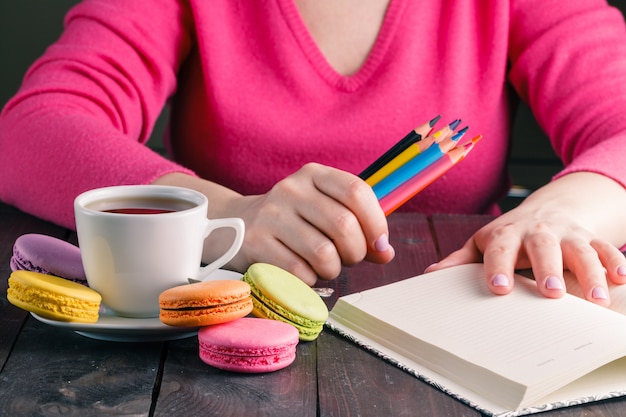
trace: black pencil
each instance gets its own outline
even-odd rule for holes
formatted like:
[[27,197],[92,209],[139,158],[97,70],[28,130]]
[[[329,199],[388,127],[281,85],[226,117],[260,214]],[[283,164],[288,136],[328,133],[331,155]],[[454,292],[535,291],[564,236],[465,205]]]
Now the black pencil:
[[[359,174],[359,177],[364,180],[368,178],[407,148],[408,146],[421,140],[422,137],[415,129],[410,132],[387,151],[369,166]],[[439,115],[429,121],[429,126],[432,128],[442,116]]]

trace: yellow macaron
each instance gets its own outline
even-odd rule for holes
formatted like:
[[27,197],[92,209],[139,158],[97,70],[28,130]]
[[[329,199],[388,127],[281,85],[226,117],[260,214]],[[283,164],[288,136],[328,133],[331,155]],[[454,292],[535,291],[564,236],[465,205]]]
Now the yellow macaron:
[[10,303],[25,310],[32,312],[40,316],[54,320],[92,323],[98,321],[101,298],[99,293],[83,285],[55,276],[29,271],[19,270],[11,273],[8,282],[7,298]]

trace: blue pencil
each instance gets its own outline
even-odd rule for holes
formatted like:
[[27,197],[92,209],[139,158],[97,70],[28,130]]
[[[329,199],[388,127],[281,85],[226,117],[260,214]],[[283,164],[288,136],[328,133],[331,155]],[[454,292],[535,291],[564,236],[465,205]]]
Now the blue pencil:
[[383,198],[412,177],[429,166],[440,158],[455,145],[458,140],[467,132],[468,128],[467,126],[455,134],[448,140],[444,140],[437,144],[432,145],[424,151],[405,163],[378,183],[373,186],[373,190],[378,200]]

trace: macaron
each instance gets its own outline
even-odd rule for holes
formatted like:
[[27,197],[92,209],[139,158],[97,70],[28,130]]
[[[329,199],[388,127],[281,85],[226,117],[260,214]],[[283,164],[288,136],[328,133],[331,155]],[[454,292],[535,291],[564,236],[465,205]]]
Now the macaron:
[[216,280],[183,285],[171,288],[162,292],[159,297],[160,313],[159,318],[163,323],[173,326],[198,327],[219,324],[234,320],[248,315],[252,310],[252,301],[250,297],[250,286],[244,282],[237,280]]
[[8,280],[7,298],[10,303],[25,310],[32,312],[42,317],[60,321],[91,323],[97,322],[99,315],[99,310],[102,298],[98,292],[83,285],[58,277],[37,272],[18,270],[12,272]]
[[25,234],[18,237],[14,243],[13,248],[13,254],[10,260],[10,266],[12,271],[23,270],[58,276],[59,277],[82,283],[86,283],[86,278],[80,254],[80,249],[76,246],[66,241],[54,237],[41,234]]
[[250,285],[253,307],[252,314],[258,317],[282,321],[292,325],[299,331],[299,340],[310,341],[316,339],[322,330],[329,313],[326,305],[314,290],[293,274],[276,266],[265,263],[256,263],[251,265],[243,276],[242,280]]
[[204,362],[219,369],[236,372],[249,373],[258,373],[271,372],[284,368],[293,363],[296,357],[296,349],[299,339],[299,332],[292,326],[279,321],[257,318],[245,317],[227,323],[201,328],[198,333],[200,359]]

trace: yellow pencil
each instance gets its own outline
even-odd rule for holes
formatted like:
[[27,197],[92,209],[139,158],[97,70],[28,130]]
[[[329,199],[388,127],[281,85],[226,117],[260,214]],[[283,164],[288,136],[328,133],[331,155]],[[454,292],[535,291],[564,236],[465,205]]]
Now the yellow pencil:
[[364,181],[372,187],[375,185],[401,166],[422,152],[435,142],[435,137],[432,135],[410,146],[377,171],[371,176]]

